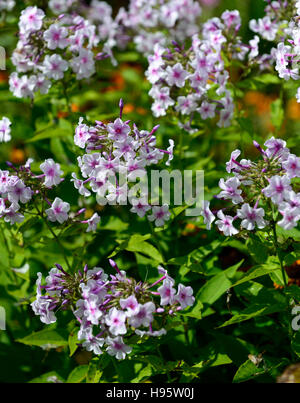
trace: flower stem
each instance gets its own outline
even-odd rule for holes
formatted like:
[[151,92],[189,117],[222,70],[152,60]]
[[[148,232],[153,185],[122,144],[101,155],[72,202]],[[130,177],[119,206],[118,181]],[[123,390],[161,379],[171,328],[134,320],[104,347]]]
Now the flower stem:
[[274,242],[275,247],[277,256],[280,264],[282,274],[284,285],[286,288],[288,284],[287,283],[286,275],[283,263],[282,258],[280,254],[280,248],[278,242],[276,227],[276,221],[274,220],[272,220],[272,228],[273,232]]
[[69,270],[71,271],[71,267],[68,261],[64,248],[59,239],[49,224],[46,218],[44,217],[43,212],[40,211],[36,204],[37,203],[34,203],[37,211],[40,216],[44,221],[56,242],[60,248],[64,257],[64,259],[66,263]]

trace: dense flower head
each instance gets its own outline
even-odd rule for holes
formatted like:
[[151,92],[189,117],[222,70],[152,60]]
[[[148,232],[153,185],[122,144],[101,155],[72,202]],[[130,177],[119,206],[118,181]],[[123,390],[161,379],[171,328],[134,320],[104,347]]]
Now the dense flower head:
[[[179,311],[193,305],[195,300],[192,288],[179,283],[177,291],[175,287],[175,282],[161,266],[158,271],[164,275],[152,284],[135,280],[127,276],[126,271],[120,271],[116,263],[110,259],[110,264],[115,268],[117,273],[109,276],[101,267],[95,267],[90,271],[86,265],[83,270],[73,275],[69,274],[58,264],[50,270],[49,274],[46,278],[46,284],[41,286],[42,274],[38,273],[36,300],[31,305],[34,312],[43,323],[49,324],[56,321],[55,312],[59,309],[72,309],[79,325],[78,339],[84,348],[100,356],[104,351],[118,359],[123,359],[132,352],[132,347],[127,343],[133,334],[143,337],[144,335],[158,337],[167,333],[163,325],[169,317],[174,316]],[[157,291],[152,291],[158,285]]]
[[78,158],[78,163],[83,179],[77,178],[76,172],[72,173],[72,180],[75,187],[82,196],[87,197],[94,193],[99,204],[123,205],[129,202],[132,207],[130,211],[142,217],[149,212],[148,219],[155,222],[155,226],[162,226],[170,216],[167,205],[161,206],[152,206],[148,201],[148,188],[140,187],[141,195],[134,191],[133,182],[138,178],[145,179],[147,175],[146,167],[158,164],[167,155],[166,165],[168,166],[173,158],[174,141],[170,138],[168,149],[164,150],[157,147],[155,133],[159,126],[155,126],[151,131],[139,130],[136,125],[122,119],[123,101],[120,100],[120,116],[112,122],[106,123],[97,121],[93,127],[83,123],[83,118],[80,118],[74,136],[74,142],[80,148],[85,150],[85,154]]
[[250,28],[253,32],[258,33],[264,39],[272,42],[280,39],[288,26],[290,20],[296,16],[298,12],[297,6],[298,2],[297,0],[282,0],[274,1],[264,0],[268,3],[265,9],[265,16],[256,20],[251,20],[249,24]]
[[243,44],[237,34],[240,27],[241,21],[238,11],[227,11],[222,14],[221,18],[213,18],[204,23],[199,33],[192,36],[192,47],[188,49],[173,41],[173,45],[167,48],[158,43],[154,47],[154,53],[148,57],[149,66],[146,72],[146,76],[152,87],[149,93],[154,100],[152,111],[155,117],[163,116],[169,113],[175,114],[179,120],[184,122],[183,127],[193,133],[191,126],[192,121],[211,119],[218,117],[217,125],[221,127],[228,127],[231,123],[234,112],[234,103],[231,93],[230,76],[226,68],[223,53],[227,52],[230,57],[241,60],[245,60],[247,53],[249,61],[256,57],[258,53],[257,47],[258,39],[254,39],[249,45]]
[[[284,31],[284,36],[281,37],[276,49],[274,50],[275,68],[278,73],[279,77],[285,80],[299,80],[300,76],[299,49],[300,51],[300,27],[299,18],[300,14],[298,8],[295,8],[293,18],[289,21],[289,25]],[[299,92],[299,88],[296,97],[297,101],[300,102]]]
[[[53,83],[66,78],[67,72],[71,72],[77,80],[90,78],[95,72],[95,60],[110,56],[103,48],[102,56],[98,58],[100,40],[96,26],[86,19],[78,15],[64,14],[52,19],[46,18],[44,11],[35,6],[33,7],[28,7],[22,11],[19,22],[19,40],[12,56],[12,61],[16,68],[16,71],[10,75],[10,89],[16,97],[23,98],[29,97],[33,98],[34,94],[38,91],[42,94],[46,94]],[[60,3],[56,2],[57,7]]]
[[25,219],[24,212],[29,209],[29,205],[33,208],[33,200],[37,198],[51,204],[46,197],[47,190],[59,184],[64,179],[60,177],[63,173],[60,169],[60,165],[56,163],[50,158],[41,164],[41,169],[44,173],[40,175],[36,175],[31,169],[31,164],[32,160],[28,160],[24,166],[16,167],[8,162],[7,165],[13,171],[5,170],[0,170],[0,213],[1,217],[12,225],[21,222]]
[[162,46],[169,45],[172,39],[175,40],[184,41],[199,31],[199,18],[202,12],[199,3],[193,0],[130,0],[128,10],[121,9],[116,19],[120,25],[125,27],[129,37],[132,37],[138,51],[146,55],[151,54],[156,43]]
[[123,9],[122,8],[115,19],[113,15],[113,10],[111,6],[108,2],[96,0],[92,0],[89,4],[78,0],[52,0],[48,2],[48,6],[54,15],[60,16],[63,13],[67,13],[71,15],[77,14],[83,17],[93,25],[96,29],[97,35],[103,43],[103,51],[98,54],[96,58],[102,58],[106,53],[112,60],[113,64],[117,64],[112,53],[112,49],[115,47],[122,49],[126,46],[131,39],[126,31],[125,27],[121,22]]
[[50,158],[40,164],[40,168],[43,173],[38,175],[32,171],[31,166],[33,160],[29,159],[26,164],[19,167],[16,167],[8,161],[7,164],[10,170],[0,170],[0,217],[12,225],[16,223],[20,223],[24,221],[28,213],[30,216],[37,215],[53,223],[72,225],[87,224],[86,228],[86,232],[95,232],[100,221],[100,218],[96,212],[87,220],[78,219],[78,216],[84,213],[86,209],[80,209],[75,213],[70,211],[71,205],[56,196],[52,202],[48,194],[50,190],[56,187],[64,180],[60,164],[56,163]]
[[0,0],[0,11],[4,11],[3,10],[7,11],[11,11],[14,7],[16,3],[15,4],[15,0]]
[[[300,158],[290,152],[284,140],[272,138],[266,141],[264,150],[257,142],[254,142],[255,147],[260,151],[262,158],[257,162],[244,159],[237,161],[241,153],[239,149],[232,152],[230,160],[226,165],[227,172],[234,175],[226,179],[221,178],[219,184],[221,191],[216,197],[223,200],[230,200],[232,204],[228,209],[230,211],[234,210],[235,215],[229,215],[225,213],[226,208],[218,211],[216,224],[219,230],[227,236],[237,235],[241,231],[253,231],[259,229],[267,229],[269,225],[278,225],[287,230],[297,227],[300,217],[300,194],[297,190],[297,183],[296,178],[300,178]],[[208,202],[205,202],[202,212],[207,229],[211,229],[211,225],[215,218]],[[236,228],[240,225],[240,231]]]
[[48,5],[48,6],[54,14],[59,15],[68,11],[71,7],[76,1],[77,0],[49,0]]
[[[265,9],[265,16],[257,20],[251,20],[249,25],[251,30],[258,34],[265,40],[275,43],[277,46],[271,49],[270,55],[265,54],[258,57],[260,60],[266,62],[270,67],[275,63],[275,68],[280,78],[287,80],[291,79],[295,80],[299,80],[299,62],[298,57],[300,46],[300,34],[299,15],[300,17],[299,1],[295,0],[280,0],[276,1],[269,1]],[[297,101],[300,102],[300,98],[297,94]]]

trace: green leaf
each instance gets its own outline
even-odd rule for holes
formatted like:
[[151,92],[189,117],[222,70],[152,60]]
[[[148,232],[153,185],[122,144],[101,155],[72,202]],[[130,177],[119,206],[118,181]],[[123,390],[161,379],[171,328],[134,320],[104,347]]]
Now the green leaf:
[[293,350],[297,355],[300,359],[300,334],[299,329],[294,335],[292,339],[291,344]]
[[285,285],[284,280],[282,274],[282,270],[280,269],[278,269],[273,272],[270,273],[270,277],[273,282],[281,286],[283,286]]
[[200,361],[200,362],[192,366],[189,366],[187,363],[183,362],[181,364],[181,370],[182,370],[184,375],[189,377],[191,376],[192,378],[197,377],[205,365],[205,363],[204,361]]
[[102,371],[99,368],[99,359],[97,358],[93,358],[90,362],[88,367],[87,376],[87,383],[99,383],[99,381],[102,375]]
[[287,303],[285,296],[279,293],[274,289],[261,288],[257,295],[250,299],[251,304],[245,309],[240,313],[234,316],[219,327],[224,327],[233,324],[239,323],[253,318],[259,316],[266,315],[282,311],[286,311]]
[[275,304],[277,305],[269,306],[257,305],[251,306],[243,311],[241,313],[234,316],[229,320],[224,323],[220,326],[218,328],[226,327],[227,326],[249,320],[255,317],[270,314],[277,312],[284,311],[286,307],[284,305],[280,304]]
[[289,230],[286,230],[281,227],[277,225],[276,227],[277,235],[285,239],[292,238],[295,240],[293,241],[300,241],[300,230],[296,228],[293,228]]
[[12,268],[12,269],[16,274],[19,277],[24,280],[29,281],[30,275],[30,273],[29,268],[30,268],[28,263],[25,263],[22,267],[18,268]]
[[68,340],[69,347],[70,351],[70,356],[72,356],[75,352],[77,350],[78,346],[77,344],[79,343],[77,336],[77,331],[75,332],[70,334]]
[[[217,248],[221,246],[222,242],[218,240],[216,240],[211,243],[207,245],[199,247],[200,248],[195,249],[187,255],[169,259],[167,263],[170,264],[177,265],[181,265],[179,266],[185,265],[188,267],[194,266],[193,265],[198,263],[198,264],[204,259],[211,254],[216,251]],[[202,270],[200,269],[200,267],[198,271]],[[194,271],[196,271],[195,269],[194,267]]]
[[273,125],[274,125],[276,129],[280,129],[284,119],[284,110],[283,108],[281,99],[278,99],[271,103],[271,121]]
[[155,260],[159,263],[163,263],[163,258],[160,253],[153,245],[145,241],[151,237],[151,234],[144,235],[136,234],[131,236],[131,237],[124,241],[120,240],[117,240],[120,244],[109,257],[113,257],[119,253],[120,251],[125,250],[132,252],[138,252],[150,257]]
[[193,307],[191,311],[180,313],[180,311],[179,310],[178,315],[181,315],[198,319],[202,319],[202,312],[201,312],[203,308],[203,304],[198,297],[197,295],[196,298],[196,303]]
[[1,262],[1,266],[8,268],[10,267],[9,252],[4,239],[5,234],[1,231],[0,234],[0,250]]
[[16,340],[17,342],[33,346],[38,346],[44,348],[55,348],[64,346],[68,345],[67,336],[67,332],[64,330],[50,330],[46,329],[41,331],[33,333],[23,338]]
[[80,365],[72,370],[72,371],[69,375],[67,381],[67,383],[79,383],[83,381],[86,377],[89,369],[89,365]]
[[243,117],[241,118],[237,118],[238,123],[239,123],[241,128],[247,132],[252,136],[253,136],[254,130],[253,124],[251,120],[249,118],[245,118]]
[[252,361],[248,360],[242,364],[238,369],[233,379],[233,383],[238,383],[250,380],[259,375],[266,372],[263,368],[258,368]]
[[152,376],[152,366],[149,364],[137,373],[139,374],[134,379],[129,382],[133,383],[139,383],[148,379]]
[[46,127],[44,127],[37,131],[34,136],[25,142],[30,143],[46,139],[61,138],[71,138],[73,133],[73,129],[71,124],[68,120],[64,119],[59,119],[58,125],[56,127],[52,124]]
[[199,293],[198,293],[197,297],[203,304],[205,303],[211,305],[227,291],[232,285],[232,279],[236,273],[236,272],[243,262],[243,259],[242,261],[231,267],[219,273],[213,277],[201,288]]
[[36,142],[41,140],[57,138],[66,138],[70,137],[70,133],[68,130],[56,128],[54,129],[50,129],[42,133],[38,134],[31,138],[26,141],[27,143],[31,143]]
[[273,74],[264,74],[253,77],[253,76],[244,80],[241,81],[236,85],[240,88],[256,90],[263,90],[268,85],[272,85],[281,83],[279,78]]
[[66,381],[55,371],[51,371],[44,374],[29,381],[29,383],[63,383]]
[[269,250],[265,245],[265,244],[260,241],[258,237],[254,237],[252,236],[247,243],[248,249],[250,253],[253,258],[257,263],[261,264],[265,263],[269,256]]
[[40,218],[38,217],[31,217],[25,221],[20,225],[19,230],[20,231],[23,233],[31,228],[39,222],[40,222]]
[[232,285],[232,287],[234,287],[238,285],[252,280],[259,277],[269,274],[279,269],[279,263],[276,257],[271,256],[266,264],[258,266],[256,266],[248,272],[247,273],[243,278]]

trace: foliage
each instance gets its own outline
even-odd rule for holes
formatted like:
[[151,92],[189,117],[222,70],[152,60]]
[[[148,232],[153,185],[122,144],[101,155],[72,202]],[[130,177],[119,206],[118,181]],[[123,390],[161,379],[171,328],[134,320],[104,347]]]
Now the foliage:
[[[84,198],[74,187],[71,181],[73,172],[79,173],[77,157],[83,155],[74,144],[73,138],[81,116],[90,127],[97,120],[106,125],[119,117],[119,99],[124,101],[123,115],[140,128],[150,132],[157,124],[161,125],[155,133],[158,149],[166,150],[172,138],[175,144],[171,170],[205,170],[204,200],[211,200],[215,210],[224,208],[224,201],[213,198],[218,192],[218,182],[223,175],[232,150],[241,149],[243,158],[259,159],[259,153],[253,146],[253,141],[262,144],[272,136],[283,138],[294,154],[299,155],[300,123],[300,107],[295,98],[297,80],[282,80],[272,65],[268,71],[260,71],[257,65],[246,70],[240,60],[231,60],[229,53],[222,54],[225,68],[230,74],[229,87],[235,108],[230,125],[222,127],[217,126],[218,118],[191,122],[194,129],[190,134],[180,126],[181,118],[170,110],[165,116],[154,117],[151,111],[152,99],[149,95],[151,84],[146,80],[147,58],[130,42],[124,49],[117,47],[112,52],[118,63],[115,67],[108,58],[96,65],[95,75],[78,83],[74,77],[53,85],[48,94],[37,93],[34,98],[16,98],[9,90],[8,77],[15,69],[11,61],[11,55],[16,46],[17,25],[22,7],[18,4],[14,10],[1,14],[0,43],[7,51],[7,71],[0,71],[0,113],[11,120],[11,142],[0,143],[0,169],[7,170],[7,159],[17,167],[24,165],[28,158],[34,158],[31,168],[35,175],[41,174],[40,165],[47,158],[59,163],[65,179],[57,188],[46,190],[51,201],[58,197],[70,204],[73,215],[85,208],[80,224],[73,218],[61,225],[47,221],[44,211],[48,203],[41,197],[26,212],[24,221],[13,225],[0,219],[0,305],[6,312],[6,330],[0,330],[0,380],[6,382],[66,382],[70,383],[149,382],[274,382],[287,366],[300,362],[300,335],[292,327],[292,308],[300,304],[300,226],[287,230],[273,223],[272,230],[243,231],[235,237],[224,236],[215,225],[208,231],[202,216],[190,217],[185,214],[187,206],[176,206],[173,199],[170,203],[170,218],[159,228],[146,218],[132,213],[126,204],[100,205],[95,198]],[[45,278],[57,262],[72,276],[86,265],[90,268],[100,267],[111,276],[117,274],[108,261],[113,258],[118,267],[130,277],[149,285],[157,280],[157,267],[163,266],[178,285],[192,286],[196,303],[181,310],[164,322],[167,334],[157,338],[130,333],[131,354],[123,361],[105,353],[98,356],[84,349],[78,335],[79,325],[71,310],[57,309],[57,322],[46,325],[34,314],[31,304],[35,301],[37,272]],[[254,37],[247,26],[250,20],[264,17],[264,4],[263,0],[243,1],[225,0],[213,8],[203,6],[203,19],[221,15],[224,10],[236,8],[240,11],[243,22],[239,34],[245,44]],[[96,212],[102,218],[95,232],[86,232],[86,223]],[[262,39],[263,52],[270,53],[270,42]],[[26,5],[35,5],[46,8],[43,1],[26,1]],[[299,181],[296,177],[294,185],[299,192]],[[120,6],[114,2],[114,16]]]

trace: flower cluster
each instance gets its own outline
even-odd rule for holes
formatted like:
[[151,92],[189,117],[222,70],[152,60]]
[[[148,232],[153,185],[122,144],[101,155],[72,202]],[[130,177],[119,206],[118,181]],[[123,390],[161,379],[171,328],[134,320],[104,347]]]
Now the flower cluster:
[[[50,204],[45,195],[46,190],[58,185],[62,180],[60,166],[51,159],[48,159],[39,166],[44,174],[37,176],[31,171],[31,167],[32,160],[28,160],[26,164],[17,168],[8,162],[8,166],[14,171],[12,175],[8,170],[0,170],[0,216],[7,222],[11,224],[22,222],[25,218],[23,214],[28,207],[27,204],[31,201],[33,197],[41,197]],[[54,216],[49,215],[49,219]],[[56,201],[61,199],[56,198]]]
[[[38,273],[36,300],[31,305],[35,314],[40,316],[40,320],[44,323],[49,324],[56,321],[55,310],[62,309],[71,309],[80,325],[78,337],[83,347],[97,355],[102,354],[104,349],[110,355],[114,356],[118,359],[123,359],[132,351],[132,347],[126,343],[133,334],[140,336],[154,336],[158,337],[164,335],[166,331],[163,326],[169,317],[174,316],[179,311],[193,305],[195,300],[192,288],[180,284],[176,291],[174,279],[169,276],[166,270],[159,266],[158,271],[162,277],[152,284],[145,282],[138,282],[134,279],[127,277],[126,271],[120,271],[115,262],[110,259],[110,263],[116,270],[118,274],[108,276],[102,268],[95,267],[90,271],[86,265],[83,271],[79,271],[74,275],[69,274],[58,264],[51,269],[46,279],[46,285],[41,285],[42,279],[42,274]],[[153,287],[161,284],[154,292]]]
[[[285,35],[278,44],[276,49],[273,50],[273,54],[275,61],[275,68],[278,73],[279,77],[285,80],[293,79],[294,80],[299,80],[300,76],[300,63],[299,59],[300,43],[300,0],[295,5],[293,18],[290,21],[288,26],[285,30]],[[300,86],[297,91],[296,99],[300,104]]]
[[230,90],[229,74],[225,67],[223,53],[226,52],[232,58],[243,60],[248,52],[248,59],[254,59],[258,53],[258,37],[251,41],[249,45],[243,45],[237,34],[241,23],[240,14],[236,11],[225,11],[220,18],[214,18],[203,24],[201,34],[193,36],[192,47],[187,50],[174,43],[172,50],[155,45],[154,54],[148,57],[149,65],[146,75],[152,86],[149,93],[154,100],[152,107],[153,113],[156,117],[166,115],[169,108],[178,116],[187,117],[183,128],[192,132],[191,125],[193,118],[201,117],[202,121],[218,115],[218,127],[226,127],[230,125],[234,111],[234,103]]
[[95,72],[95,60],[103,58],[107,56],[102,52],[95,54],[93,53],[99,43],[99,38],[96,33],[96,27],[87,20],[78,15],[62,15],[55,19],[48,20],[45,16],[44,11],[36,7],[28,7],[22,11],[19,22],[19,40],[17,46],[12,55],[12,61],[16,68],[17,72],[12,73],[9,81],[11,90],[16,97],[28,97],[33,98],[34,94],[39,91],[42,95],[47,93],[52,84],[52,80],[55,82],[66,79],[66,72],[70,70],[72,71],[77,80],[91,77]]
[[107,53],[110,57],[114,66],[116,63],[112,53],[112,48],[116,47],[120,49],[124,49],[131,39],[128,33],[126,27],[122,24],[123,12],[121,8],[118,14],[114,19],[112,7],[108,3],[101,1],[97,0],[93,0],[85,12],[87,19],[97,27],[98,33],[100,39],[104,44],[103,51]]
[[[37,176],[31,169],[31,164],[33,160],[29,159],[25,165],[17,168],[7,161],[8,166],[13,169],[13,175],[7,170],[0,170],[0,217],[12,225],[24,221],[26,213],[39,216],[52,222],[72,224],[88,224],[86,232],[95,231],[100,220],[100,218],[97,213],[87,220],[77,220],[76,217],[85,212],[85,209],[81,209],[76,213],[70,213],[70,204],[57,197],[51,202],[48,197],[48,191],[65,180],[61,177],[63,173],[58,163],[55,163],[53,159],[47,159],[39,166],[43,173]],[[48,205],[48,208],[38,207],[42,204],[44,206]]]
[[[96,0],[92,0],[90,4],[83,3],[77,0],[52,0],[47,4],[52,12],[57,15],[68,12],[70,14],[75,13],[83,17],[87,20],[94,26],[96,26],[96,31],[100,41],[103,42],[103,46],[102,57],[109,56],[113,64],[117,64],[113,56],[112,50],[115,46],[122,49],[127,45],[131,38],[125,33],[125,27],[120,23],[121,11],[115,19],[113,16],[113,11],[111,6],[107,2]],[[99,53],[99,58],[102,56]]]
[[13,0],[0,0],[0,11],[6,10],[4,11],[10,11],[14,8],[15,4],[15,1]]
[[300,12],[300,4],[299,0],[276,0],[278,1],[265,0],[268,4],[265,9],[265,16],[256,20],[252,19],[249,23],[250,28],[253,32],[257,33],[264,39],[271,42],[275,41],[277,42],[281,41],[282,37],[292,28],[293,28],[298,19]]
[[172,39],[184,41],[199,31],[199,18],[201,14],[201,8],[198,2],[191,0],[131,0],[129,4],[128,10],[121,9],[116,20],[129,31],[128,35],[133,38],[134,43],[136,44],[137,50],[146,55],[152,54],[154,45],[158,43],[162,46],[170,44]]
[[[257,162],[244,159],[237,161],[242,151],[236,150],[232,152],[230,161],[226,165],[227,173],[233,173],[233,176],[226,179],[221,178],[219,184],[221,191],[217,198],[225,200],[230,200],[233,205],[229,209],[234,211],[234,215],[224,214],[224,209],[218,211],[216,225],[226,236],[236,235],[239,231],[234,224],[238,224],[242,230],[252,231],[265,228],[269,225],[280,225],[284,230],[289,230],[297,226],[300,219],[300,196],[296,178],[300,178],[300,158],[290,152],[285,141],[273,137],[265,142],[265,150],[256,141],[254,144],[262,155],[262,159]],[[202,213],[208,230],[216,217],[210,210],[209,203],[205,202]]]
[[161,226],[170,216],[167,205],[159,206],[153,206],[148,203],[148,188],[144,186],[133,185],[137,178],[146,180],[147,174],[146,167],[157,164],[165,155],[169,156],[166,165],[173,159],[174,140],[169,139],[170,146],[165,150],[159,149],[156,145],[156,138],[154,134],[159,126],[155,126],[151,132],[139,130],[135,124],[130,128],[129,121],[122,121],[123,100],[120,100],[120,117],[113,122],[106,124],[97,120],[95,126],[89,126],[83,123],[83,118],[81,118],[75,132],[74,140],[75,144],[87,153],[82,156],[78,157],[78,163],[84,180],[78,179],[75,172],[72,173],[72,181],[82,196],[89,197],[93,191],[96,195],[97,202],[101,205],[110,204],[126,205],[127,199],[132,206],[130,211],[136,213],[141,217],[151,210],[152,214],[147,216],[150,221],[155,221],[156,226]]
[[264,40],[277,43],[279,48],[272,48],[270,54],[261,54],[258,58],[261,68],[271,68],[275,61],[276,63],[276,69],[281,77],[286,79],[287,75],[291,76],[294,73],[292,68],[287,68],[291,61],[290,57],[292,52],[291,49],[285,48],[283,42],[284,38],[288,38],[288,42],[296,47],[297,37],[296,33],[300,11],[300,2],[297,0],[280,0],[276,1],[266,0],[268,4],[265,9],[265,16],[256,20],[251,20],[249,24],[251,30],[261,36]]
[[11,140],[11,131],[10,127],[11,123],[9,119],[7,117],[3,117],[0,121],[0,142],[7,142]]
[[76,1],[77,0],[49,0],[48,5],[48,6],[53,13],[57,15],[68,12],[72,6]]

